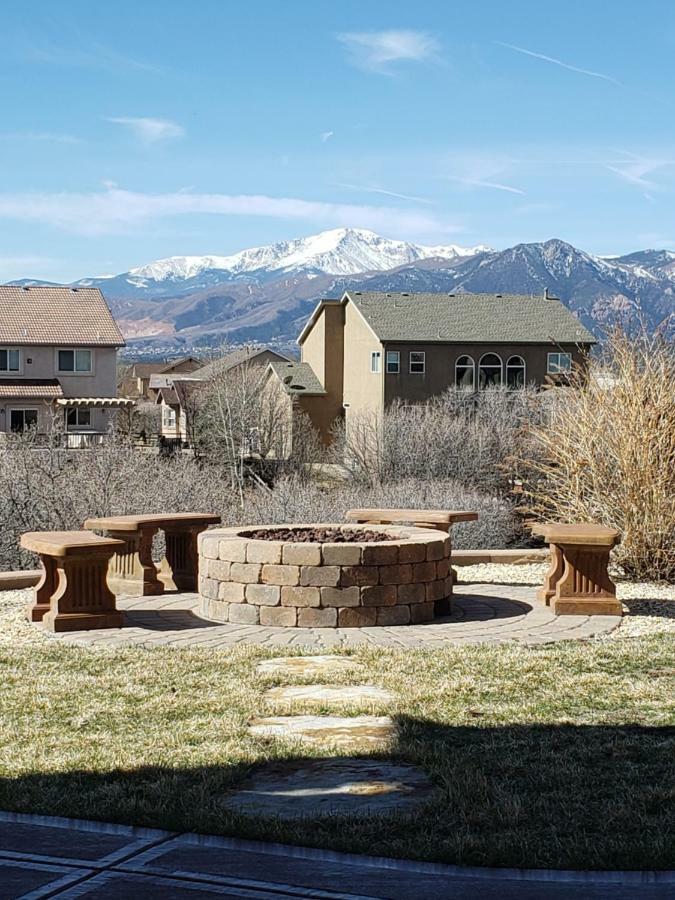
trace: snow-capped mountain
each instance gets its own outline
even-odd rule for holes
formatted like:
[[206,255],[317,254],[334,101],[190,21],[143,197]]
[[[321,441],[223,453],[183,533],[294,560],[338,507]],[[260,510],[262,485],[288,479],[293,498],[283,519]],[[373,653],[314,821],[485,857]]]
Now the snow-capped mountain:
[[130,270],[127,274],[130,281],[141,282],[192,279],[209,270],[216,270],[234,275],[257,272],[310,271],[336,275],[349,275],[371,271],[383,271],[418,260],[430,258],[451,259],[463,258],[487,251],[486,247],[463,248],[455,245],[428,247],[404,241],[384,238],[371,231],[352,228],[338,228],[303,238],[245,250],[229,256],[177,256],[159,260]]
[[591,330],[600,330],[616,322],[643,320],[654,329],[670,318],[671,330],[675,334],[675,253],[664,250],[645,250],[618,257],[596,257],[558,239],[520,245],[498,251],[485,247],[427,246],[386,238],[362,229],[339,228],[301,239],[287,241],[226,256],[182,256],[159,260],[112,277],[87,278],[74,284],[96,286],[103,291],[126,337],[137,346],[187,348],[228,340],[234,342],[253,340],[293,342],[318,298],[341,296],[345,289],[542,294],[545,289],[565,302]]

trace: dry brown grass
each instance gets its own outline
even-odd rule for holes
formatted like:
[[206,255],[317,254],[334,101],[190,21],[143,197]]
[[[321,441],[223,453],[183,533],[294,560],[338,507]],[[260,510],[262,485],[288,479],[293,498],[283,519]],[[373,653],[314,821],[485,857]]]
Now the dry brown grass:
[[617,548],[616,559],[628,576],[650,580],[675,578],[675,348],[658,337],[640,336],[637,340],[617,331],[610,339],[603,357],[590,363],[590,377],[586,383],[582,373],[573,376],[571,387],[562,392],[552,405],[550,422],[531,427],[532,445],[519,461],[527,477],[526,491],[532,510],[541,518],[563,522],[597,522],[621,530],[623,543]]

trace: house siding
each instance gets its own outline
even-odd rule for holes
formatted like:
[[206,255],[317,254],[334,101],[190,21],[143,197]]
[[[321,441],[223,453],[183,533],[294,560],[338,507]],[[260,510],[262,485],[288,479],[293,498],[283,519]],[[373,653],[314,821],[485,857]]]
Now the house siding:
[[[382,344],[352,303],[348,302],[344,309],[345,318],[344,333],[344,400],[346,425],[348,430],[353,422],[365,414],[374,412],[378,413],[382,410],[384,401],[384,352]],[[381,353],[381,372],[377,374],[371,372],[371,354],[374,350]]]

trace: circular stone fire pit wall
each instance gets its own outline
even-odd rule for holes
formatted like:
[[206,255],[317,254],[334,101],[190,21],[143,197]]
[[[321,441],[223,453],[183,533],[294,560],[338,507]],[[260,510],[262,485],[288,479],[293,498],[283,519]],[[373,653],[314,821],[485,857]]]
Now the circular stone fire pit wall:
[[266,531],[281,528],[294,530],[328,528],[342,531],[383,533],[383,541],[318,542],[257,539],[249,536],[257,530],[254,526],[210,530],[201,535],[199,541],[199,585],[202,616],[221,622],[290,627],[349,627],[407,625],[431,621],[436,613],[448,613],[452,587],[450,568],[450,539],[438,531],[404,526],[312,525],[267,526]]

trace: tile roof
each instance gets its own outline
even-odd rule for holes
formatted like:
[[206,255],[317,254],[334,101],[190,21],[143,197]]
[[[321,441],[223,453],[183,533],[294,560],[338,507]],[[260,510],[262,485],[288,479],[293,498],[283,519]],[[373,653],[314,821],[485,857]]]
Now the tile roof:
[[56,399],[64,397],[60,382],[56,379],[23,379],[0,379],[0,398],[5,399],[23,398],[34,399]]
[[457,293],[412,293],[358,292],[348,291],[345,296],[352,301],[381,341],[483,343],[595,343],[596,339],[561,301],[541,296]]
[[325,395],[326,392],[318,378],[309,364],[304,362],[293,362],[273,361],[268,364],[280,380],[284,390],[291,395]]
[[99,288],[72,288],[57,286],[22,286],[0,285],[0,344],[29,345],[104,346],[115,347],[124,345],[124,340]]

